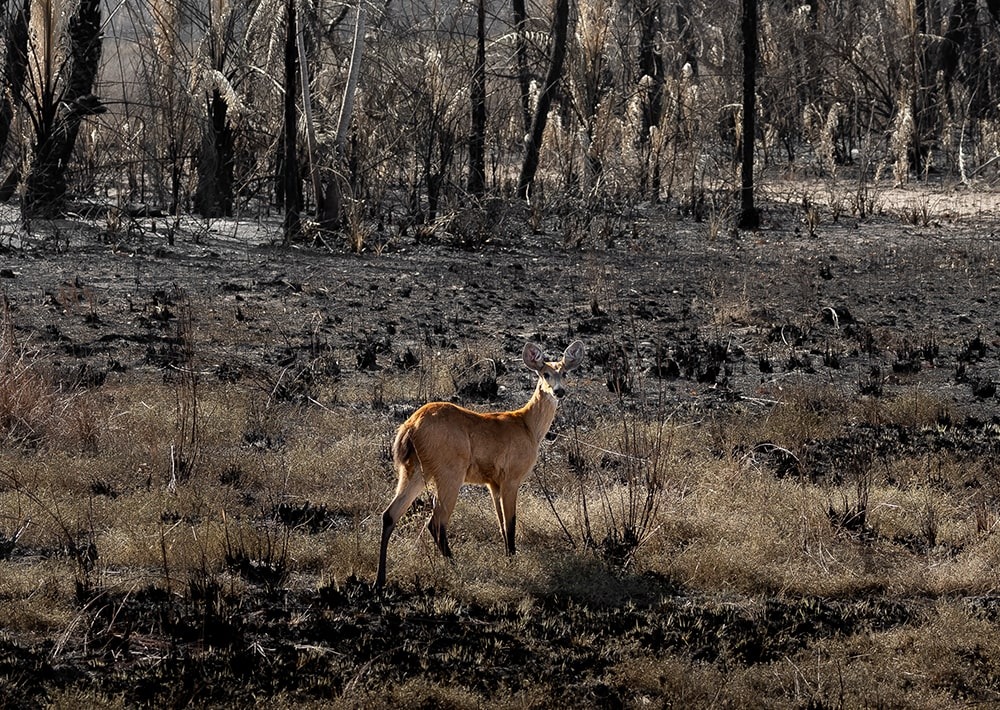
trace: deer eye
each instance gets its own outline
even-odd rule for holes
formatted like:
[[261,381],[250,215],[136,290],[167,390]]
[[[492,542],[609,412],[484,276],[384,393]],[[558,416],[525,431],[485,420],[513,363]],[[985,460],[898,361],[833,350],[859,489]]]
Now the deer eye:
[[551,379],[551,373],[549,372],[544,372],[543,374],[543,378],[547,381]]

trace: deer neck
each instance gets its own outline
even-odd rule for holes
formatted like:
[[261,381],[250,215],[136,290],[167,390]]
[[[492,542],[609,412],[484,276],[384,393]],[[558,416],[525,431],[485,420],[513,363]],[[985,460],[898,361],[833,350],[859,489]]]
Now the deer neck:
[[543,390],[540,382],[536,387],[532,396],[526,405],[518,412],[532,435],[537,446],[547,433],[555,417],[559,401],[551,394]]

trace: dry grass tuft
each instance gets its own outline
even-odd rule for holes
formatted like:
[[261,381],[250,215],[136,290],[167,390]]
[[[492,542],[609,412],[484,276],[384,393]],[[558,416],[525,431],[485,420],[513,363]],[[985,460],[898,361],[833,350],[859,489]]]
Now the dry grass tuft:
[[58,410],[58,399],[52,383],[41,369],[38,354],[18,342],[9,303],[5,295],[0,295],[0,434],[7,445],[24,446],[34,446],[46,438]]

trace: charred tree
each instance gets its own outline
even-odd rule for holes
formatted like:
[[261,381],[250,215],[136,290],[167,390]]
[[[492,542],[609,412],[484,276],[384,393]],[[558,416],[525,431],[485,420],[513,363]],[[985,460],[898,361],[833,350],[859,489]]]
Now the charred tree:
[[694,33],[694,25],[689,7],[690,0],[679,0],[675,6],[675,14],[677,30],[677,37],[680,50],[683,54],[681,58],[681,67],[688,65],[693,76],[698,76],[699,70],[697,43]]
[[546,78],[539,94],[528,138],[517,189],[518,198],[527,199],[538,168],[539,156],[549,109],[559,84],[566,54],[569,11],[569,0],[556,0],[555,10],[550,39],[551,43],[549,64]]
[[755,133],[757,49],[757,0],[742,0],[743,84],[742,113],[741,205],[738,227],[745,229],[756,229],[759,225],[759,213],[754,203],[754,161]]
[[302,198],[297,151],[297,131],[298,115],[296,98],[298,70],[297,61],[297,41],[296,0],[286,0],[286,28],[284,62],[284,97],[283,104],[284,126],[284,156],[283,161],[284,181],[284,205],[283,242],[286,247],[300,234]]
[[307,51],[307,39],[305,31],[306,22],[298,21],[297,45],[298,61],[307,149],[308,168],[316,203],[316,220],[320,232],[331,232],[335,230],[340,220],[339,193],[334,180],[328,190],[324,184],[315,125],[315,118],[312,105],[311,83],[309,69],[310,63]]
[[208,23],[203,52],[213,71],[204,73],[212,82],[205,89],[205,108],[202,116],[201,143],[198,151],[197,172],[197,184],[194,196],[194,210],[204,217],[232,216],[235,195],[236,131],[232,123],[232,112],[238,78],[228,65],[235,65],[232,55],[236,18],[234,6],[211,4],[207,19]]
[[664,82],[664,69],[663,58],[659,48],[660,35],[662,28],[660,0],[639,0],[637,7],[639,30],[638,59],[639,78],[640,83],[647,76],[650,83],[646,99],[642,107],[641,140],[648,141],[651,127],[659,125],[662,114],[662,94]]
[[81,123],[87,117],[107,110],[92,92],[98,71],[101,53],[101,0],[82,0],[71,17],[67,28],[68,54],[59,74],[68,78],[60,86],[53,82],[41,87],[33,115],[35,134],[32,163],[25,183],[25,199],[22,207],[25,217],[40,216],[54,216],[64,211],[67,188],[66,170],[72,156]]
[[[653,128],[661,125],[663,110],[664,64],[662,54],[659,47],[662,24],[660,0],[638,0],[636,7],[639,30],[637,84],[644,88],[643,101],[641,107],[641,122],[638,139],[639,143],[649,150]],[[640,176],[640,190],[644,193],[648,191],[655,201],[659,197],[661,182],[658,162],[654,157],[645,165]]]
[[[7,39],[2,68],[3,84],[7,89],[0,94],[0,155],[7,144],[15,105],[21,102],[24,83],[27,70],[28,56],[27,50],[31,0],[25,0],[20,7],[14,7],[4,32]],[[6,201],[11,197],[20,178],[20,166],[14,166],[0,184],[0,201]]]
[[354,151],[348,151],[348,136],[354,113],[354,106],[364,53],[367,13],[363,0],[358,1],[350,65],[341,103],[335,140],[335,164],[332,178],[328,185],[324,198],[324,213],[328,222],[343,222],[345,217],[343,206],[343,194],[346,188],[351,198],[357,187],[357,177],[358,173]]
[[198,182],[194,198],[195,211],[205,217],[232,216],[234,193],[234,141],[233,130],[228,116],[229,104],[219,87],[214,87],[206,98],[207,124],[203,132],[198,165]]
[[3,86],[7,87],[5,91],[0,91],[0,155],[7,144],[7,138],[10,134],[10,124],[14,117],[14,108],[21,100],[21,93],[24,87],[24,78],[28,70],[28,24],[31,17],[31,0],[25,0],[19,8],[15,5],[9,21],[5,23],[4,34],[7,38],[6,47],[3,57]]
[[469,172],[467,185],[469,193],[478,197],[482,196],[485,190],[485,140],[487,116],[486,101],[486,63],[485,40],[485,0],[477,0],[477,45],[475,62],[473,67],[470,90],[471,114],[471,125],[469,145]]
[[520,98],[521,111],[524,130],[526,134],[530,131],[532,118],[530,92],[530,84],[531,78],[528,66],[528,56],[526,32],[527,28],[527,16],[525,0],[512,0],[512,6],[515,28],[515,57]]

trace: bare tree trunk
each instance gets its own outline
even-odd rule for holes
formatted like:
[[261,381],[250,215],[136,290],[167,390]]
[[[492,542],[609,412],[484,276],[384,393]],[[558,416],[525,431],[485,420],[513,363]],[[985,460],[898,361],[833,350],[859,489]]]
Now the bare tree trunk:
[[526,37],[527,19],[525,0],[511,0],[515,26],[515,53],[523,124],[525,133],[530,132],[531,124],[530,73],[528,69],[527,54],[527,41]]
[[4,34],[7,38],[2,71],[3,84],[6,88],[0,95],[0,152],[4,148],[7,142],[15,104],[20,101],[27,68],[28,57],[27,53],[28,31],[31,9],[31,0],[24,0],[22,7],[14,9],[9,20],[3,30]]
[[[440,127],[433,133],[425,155],[425,171],[427,187],[427,214],[425,218],[425,224],[433,224],[437,217],[441,193],[454,155],[455,133],[449,124]],[[435,146],[437,150],[437,166],[434,159]]]
[[569,10],[569,0],[556,0],[555,14],[551,32],[551,49],[550,60],[545,82],[540,91],[527,143],[526,150],[518,183],[517,192],[519,198],[527,199],[538,168],[539,155],[549,110],[560,80],[566,53]]
[[[661,0],[640,0],[636,4],[639,25],[638,70],[637,84],[642,84],[648,79],[649,84],[642,107],[639,143],[649,150],[651,141],[651,129],[655,126],[660,126],[662,117],[664,74],[663,58],[659,48],[662,33]],[[661,181],[658,162],[650,151],[650,159],[644,167],[640,179],[640,191],[649,193],[654,200],[659,199]]]
[[57,95],[54,86],[42,89],[52,101],[43,110],[49,113],[38,124],[33,161],[27,178],[23,212],[26,217],[58,214],[63,210],[67,186],[65,173],[73,152],[80,125],[86,116],[102,113],[106,109],[92,92],[98,71],[101,53],[101,0],[82,0],[69,22],[67,33],[69,44],[69,54],[59,74],[67,77],[65,85]]
[[660,0],[640,0],[637,6],[639,25],[639,81],[648,76],[652,82],[648,97],[642,108],[642,134],[640,138],[643,142],[648,141],[650,128],[659,124],[662,112],[662,95],[664,79],[663,59],[659,49],[661,38],[662,25]]
[[336,147],[342,158],[346,154],[345,143],[353,112],[354,100],[359,79],[362,59],[364,51],[364,43],[366,28],[366,13],[363,0],[358,0],[357,13],[351,60],[348,78],[344,91],[338,123],[336,138]]
[[757,0],[742,0],[743,70],[742,160],[741,183],[741,211],[738,224],[742,229],[756,229],[759,225],[759,213],[754,204],[754,179],[755,115],[755,85],[757,61]]
[[284,98],[284,205],[283,244],[287,246],[301,233],[301,195],[296,141],[298,116],[296,100],[297,84],[297,61],[296,38],[297,30],[295,0],[286,0],[286,30],[284,60],[285,77]]
[[316,144],[316,125],[313,119],[312,104],[312,90],[309,85],[309,59],[306,55],[306,48],[303,24],[300,24],[295,40],[299,56],[299,78],[302,83],[302,118],[305,123],[306,131],[306,156],[309,161],[309,177],[313,187],[313,195],[316,200],[316,219],[322,230],[329,230],[331,226],[326,219],[326,197],[319,165]]
[[469,146],[469,162],[468,191],[479,198],[485,192],[485,139],[487,115],[486,106],[486,78],[485,74],[486,64],[485,39],[485,0],[477,0],[477,49],[470,90],[471,114],[471,126]]
[[[910,88],[909,94],[910,104],[909,109],[913,118],[913,127],[907,152],[908,165],[912,167],[917,181],[922,177],[925,157],[929,149],[924,141],[935,132],[938,113],[936,90],[937,86],[936,77],[938,69],[933,59],[927,55],[925,39],[929,32],[937,32],[938,26],[928,27],[927,16],[927,6],[922,0],[918,0],[911,7],[911,15],[908,19],[910,34],[910,56],[909,66],[904,73]],[[957,52],[948,52],[955,47],[946,39],[942,46],[945,54],[951,53],[957,56]],[[956,8],[962,3],[956,2]],[[950,78],[945,73],[946,81]]]
[[324,211],[325,219],[332,223],[339,223],[343,221],[343,206],[342,186],[346,180],[346,148],[347,136],[350,126],[363,55],[367,16],[363,0],[359,0],[357,7],[356,24],[348,76],[342,99],[335,142],[336,161],[330,182],[327,186],[324,198]]
[[[15,105],[21,101],[28,60],[27,48],[29,23],[31,11],[31,0],[25,0],[19,9],[14,9],[11,18],[4,30],[4,34],[7,38],[4,65],[2,69],[3,84],[8,89],[0,93],[0,155],[7,143]],[[6,201],[11,197],[20,179],[20,165],[15,165],[0,185],[0,201]]]
[[208,125],[203,136],[198,168],[198,183],[195,195],[195,207],[198,213],[207,217],[230,216],[232,212],[234,197],[234,156],[233,133],[229,120],[227,99],[218,88],[214,88],[207,101]]

